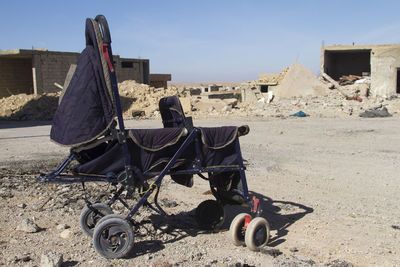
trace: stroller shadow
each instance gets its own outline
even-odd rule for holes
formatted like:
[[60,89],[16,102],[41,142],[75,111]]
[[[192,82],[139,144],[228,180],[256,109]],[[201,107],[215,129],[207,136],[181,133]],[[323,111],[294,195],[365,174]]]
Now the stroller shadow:
[[[149,219],[141,223],[140,227],[145,227],[145,224],[152,224],[157,231],[154,233],[148,232],[154,240],[137,242],[134,247],[133,251],[129,254],[128,258],[134,257],[158,251],[163,249],[165,244],[177,242],[189,236],[193,237],[202,234],[208,234],[214,231],[201,229],[198,224],[195,217],[195,208],[191,211],[165,216],[154,214],[149,217]],[[255,192],[250,192],[250,195],[255,196],[260,200],[261,210],[262,210],[261,217],[266,218],[270,225],[271,231],[276,231],[276,235],[270,239],[268,246],[275,247],[287,240],[283,237],[288,234],[290,226],[308,214],[313,212],[313,208],[297,203],[289,201],[275,200]],[[228,231],[231,223],[235,216],[241,213],[249,213],[250,208],[236,205],[224,205],[225,215],[225,220],[219,231]]]

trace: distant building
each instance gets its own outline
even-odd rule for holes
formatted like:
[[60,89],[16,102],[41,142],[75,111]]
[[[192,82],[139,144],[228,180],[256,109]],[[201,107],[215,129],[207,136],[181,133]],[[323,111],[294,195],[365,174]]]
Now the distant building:
[[168,81],[171,81],[171,74],[150,74],[149,81],[150,79],[150,86],[157,88],[164,88],[166,89],[168,85],[167,84]]
[[371,96],[389,96],[400,92],[400,44],[391,44],[387,45],[344,45],[324,46],[321,50],[321,74],[325,73],[337,81],[342,75],[347,75],[370,76],[371,81],[370,92]]
[[[0,50],[0,97],[8,96],[14,94],[24,93],[29,94],[40,94],[61,91],[53,83],[63,84],[69,69],[72,64],[76,64],[80,53],[49,51],[45,49],[30,50],[18,49],[12,50]],[[121,58],[117,55],[114,55],[114,61],[118,83],[127,80],[134,80],[139,83],[150,84],[149,73],[149,59],[143,59]]]

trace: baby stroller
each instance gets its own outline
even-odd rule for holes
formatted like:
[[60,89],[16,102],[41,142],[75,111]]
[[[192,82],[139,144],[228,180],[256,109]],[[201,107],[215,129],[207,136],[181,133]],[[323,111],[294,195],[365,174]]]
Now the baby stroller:
[[[99,254],[107,258],[120,258],[126,256],[134,246],[133,217],[141,207],[145,206],[162,215],[167,215],[157,200],[162,181],[167,174],[178,184],[189,187],[193,186],[193,174],[209,181],[211,191],[216,200],[205,200],[196,209],[196,219],[201,227],[212,230],[219,228],[225,218],[223,204],[234,204],[252,207],[250,214],[242,213],[235,217],[230,226],[230,235],[234,245],[245,245],[252,250],[257,250],[268,243],[270,229],[267,221],[260,216],[261,211],[258,198],[249,196],[245,174],[245,166],[240,150],[239,137],[249,132],[248,126],[234,127],[230,126],[209,128],[203,127],[194,127],[190,117],[185,117],[178,97],[174,96],[166,97],[160,100],[159,107],[164,127],[160,129],[125,129],[113,60],[110,34],[105,16],[99,15],[94,19],[86,19],[86,47],[80,55],[75,72],[68,87],[62,95],[59,106],[54,117],[50,136],[52,140],[62,145],[70,147],[70,153],[57,169],[49,173],[40,175],[37,180],[42,182],[57,183],[81,183],[84,190],[86,182],[105,182],[114,185],[118,188],[107,203],[92,203],[85,197],[86,206],[81,213],[80,222],[83,232],[93,237],[94,247]],[[125,216],[113,214],[112,205],[119,202],[129,210]],[[124,191],[128,195],[136,195],[138,200],[131,206],[121,197]],[[149,201],[149,196],[153,196],[153,202]]]

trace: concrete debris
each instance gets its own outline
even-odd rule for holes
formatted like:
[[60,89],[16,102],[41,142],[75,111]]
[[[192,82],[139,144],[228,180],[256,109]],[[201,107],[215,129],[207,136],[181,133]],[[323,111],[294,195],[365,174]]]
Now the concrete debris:
[[259,78],[257,82],[257,83],[262,84],[270,84],[268,85],[280,84],[286,75],[287,71],[288,73],[289,68],[286,68],[279,73],[275,73],[259,74]]
[[[301,110],[312,117],[345,117],[363,113],[367,110],[374,110],[385,107],[390,114],[400,113],[400,100],[397,95],[378,97],[370,95],[370,77],[352,75],[342,76],[342,86],[326,74],[322,72],[323,81],[306,68],[296,62],[278,74],[260,74],[259,80],[242,83],[231,83],[223,85],[185,84],[176,85],[166,88],[155,88],[145,84],[140,84],[134,81],[125,81],[119,84],[119,89],[123,114],[126,118],[160,118],[158,103],[162,97],[177,95],[181,102],[185,114],[197,118],[233,116],[240,117],[246,117],[250,116],[284,118]],[[0,99],[0,119],[11,120],[51,120],[55,112],[60,94],[34,95],[19,94]],[[331,85],[335,86],[336,90],[328,90]]]
[[131,115],[133,118],[137,117],[141,117],[145,116],[145,111],[141,110],[133,110],[131,111]]
[[58,224],[56,227],[56,229],[60,230],[64,230],[69,228],[71,227],[66,224]]
[[193,103],[193,109],[196,111],[209,111],[207,112],[215,111],[219,112],[224,110],[223,109],[228,105],[223,100],[219,99],[203,99],[199,100],[195,100]]
[[33,95],[21,94],[13,95],[6,98],[0,98],[0,118],[8,120],[51,120],[53,116],[58,105],[58,94]]
[[362,79],[363,78],[362,76],[354,75],[344,75],[339,78],[339,84],[342,85],[348,85],[353,84],[358,80]]
[[58,267],[62,266],[63,260],[63,255],[59,253],[53,252],[47,252],[43,254],[42,254],[41,258],[40,267]]
[[39,231],[40,229],[31,219],[27,218],[26,218],[17,226],[17,230],[20,231],[28,233],[35,233]]
[[64,239],[68,239],[71,238],[72,234],[73,236],[73,233],[70,229],[66,229],[64,230],[60,233],[60,237]]
[[[186,91],[178,90],[178,88],[170,87],[166,89],[162,88],[153,88],[148,85],[144,84],[140,84],[132,80],[128,80],[123,82],[118,85],[120,94],[122,107],[124,115],[131,116],[133,110],[137,110],[144,111],[144,115],[147,117],[151,117],[154,116],[156,111],[158,111],[158,103],[161,98],[166,96],[177,95],[181,100],[186,97],[190,97],[190,93]],[[191,108],[185,110],[185,112],[190,112]],[[139,114],[135,113],[133,114],[136,116]]]
[[274,258],[282,254],[282,252],[278,249],[270,249],[263,247],[260,250],[260,251],[263,255],[264,254],[274,257]]
[[335,260],[328,264],[328,266],[333,267],[351,267],[355,266],[351,263],[344,260],[337,260],[339,259]]
[[382,107],[384,108],[377,110],[379,109],[373,110],[367,110],[359,114],[361,115],[358,116],[366,118],[385,117],[389,117],[392,116],[388,111],[386,107]]
[[281,83],[274,91],[275,96],[283,98],[297,97],[312,96],[318,96],[327,95],[328,91],[328,85],[319,80],[317,76],[309,70],[298,63],[294,62],[290,67]]

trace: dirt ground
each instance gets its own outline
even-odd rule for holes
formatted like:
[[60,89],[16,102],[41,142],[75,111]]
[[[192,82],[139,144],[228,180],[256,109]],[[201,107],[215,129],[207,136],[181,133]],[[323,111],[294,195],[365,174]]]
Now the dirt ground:
[[[137,243],[128,259],[108,260],[96,254],[90,239],[81,232],[79,224],[79,214],[84,205],[80,185],[51,185],[35,182],[34,178],[37,173],[50,170],[68,153],[68,149],[56,145],[49,140],[50,126],[45,123],[31,122],[0,122],[0,223],[0,266],[40,266],[42,254],[48,251],[58,252],[63,255],[64,266],[294,266],[400,266],[400,183],[398,174],[400,167],[399,116],[387,118],[366,119],[358,118],[338,119],[309,117],[253,118],[195,120],[196,126],[250,125],[250,133],[240,139],[243,156],[250,162],[246,172],[250,192],[263,200],[263,216],[270,222],[272,235],[268,246],[260,252],[251,252],[245,247],[236,247],[231,243],[227,229],[233,217],[244,209],[240,207],[226,207],[226,219],[221,231],[214,233],[199,230],[193,218],[194,210],[200,202],[212,196],[203,194],[209,185],[198,177],[193,188],[179,186],[166,177],[161,188],[161,203],[172,216],[163,218],[143,209],[134,219],[141,224],[135,231]],[[154,120],[129,120],[125,122],[129,128],[161,128],[161,122]],[[41,228],[37,233],[27,233],[16,229],[25,218],[29,218]],[[100,190],[92,183],[88,192],[95,193]],[[116,213],[125,211],[117,206]],[[106,185],[99,185],[103,190]]]

